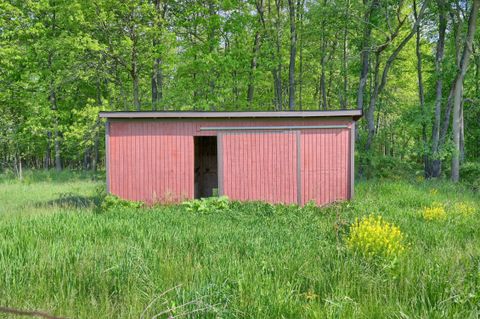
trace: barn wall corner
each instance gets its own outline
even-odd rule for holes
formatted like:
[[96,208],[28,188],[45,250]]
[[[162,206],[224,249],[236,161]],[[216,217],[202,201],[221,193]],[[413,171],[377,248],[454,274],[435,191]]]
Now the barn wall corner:
[[110,122],[107,120],[105,123],[105,139],[106,157],[105,162],[106,182],[106,191],[108,195],[110,192],[110,176],[109,178],[110,173],[109,169],[110,155]]
[[350,133],[351,144],[350,147],[350,186],[349,199],[352,199],[354,195],[355,174],[355,137],[356,123],[357,122],[353,121],[352,122]]

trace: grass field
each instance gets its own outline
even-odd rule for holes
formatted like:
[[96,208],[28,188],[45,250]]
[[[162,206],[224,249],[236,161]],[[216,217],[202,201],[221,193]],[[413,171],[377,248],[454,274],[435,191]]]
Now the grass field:
[[[41,310],[60,316],[73,318],[159,318],[173,317],[222,318],[479,318],[480,311],[480,195],[445,182],[403,181],[370,181],[357,184],[355,200],[324,209],[233,203],[227,209],[203,214],[189,211],[183,206],[156,207],[147,209],[115,208],[101,212],[95,207],[103,180],[95,182],[88,176],[71,173],[59,175],[29,172],[23,182],[5,178],[0,178],[0,306]],[[371,258],[349,248],[346,243],[350,224],[358,217],[375,213],[399,227],[405,237],[405,251],[396,258]],[[422,211],[434,203],[446,205],[446,216],[425,220]],[[456,211],[457,203],[467,203],[476,210],[465,215]],[[1,314],[0,318],[12,318]]]

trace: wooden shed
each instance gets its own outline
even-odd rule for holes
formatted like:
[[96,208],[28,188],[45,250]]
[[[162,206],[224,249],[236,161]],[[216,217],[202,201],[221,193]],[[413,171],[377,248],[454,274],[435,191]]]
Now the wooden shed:
[[302,205],[312,200],[321,205],[353,197],[354,177],[354,139],[355,123],[362,115],[360,110],[333,111],[259,112],[102,112],[99,117],[106,118],[106,164],[108,192],[125,199],[150,203],[159,202],[176,202],[188,199],[206,197],[214,195],[227,195],[231,200],[252,201],[259,200],[274,203],[296,203]]

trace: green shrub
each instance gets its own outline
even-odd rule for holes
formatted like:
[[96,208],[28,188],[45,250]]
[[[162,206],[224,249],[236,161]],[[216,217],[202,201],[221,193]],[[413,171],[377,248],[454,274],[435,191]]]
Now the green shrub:
[[472,188],[477,191],[480,191],[480,163],[478,162],[467,162],[469,163],[464,163],[461,167],[460,174],[462,182],[464,183],[471,188]]
[[99,209],[100,212],[104,212],[116,210],[129,209],[137,209],[142,207],[145,205],[141,202],[131,201],[120,199],[119,197],[112,195],[106,195],[103,199],[100,204]]
[[186,209],[186,210],[190,212],[204,214],[208,214],[215,213],[227,210],[230,208],[230,202],[227,196],[222,196],[220,197],[213,197],[198,199],[191,200],[183,202],[182,204]]
[[384,178],[398,180],[403,178],[406,179],[415,175],[415,169],[411,165],[411,164],[398,158],[389,156],[380,156],[364,154],[359,158],[359,166],[363,167],[365,177],[370,178]]

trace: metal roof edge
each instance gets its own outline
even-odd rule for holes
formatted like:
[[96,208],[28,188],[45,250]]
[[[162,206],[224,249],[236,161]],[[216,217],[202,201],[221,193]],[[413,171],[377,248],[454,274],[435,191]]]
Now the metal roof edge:
[[243,111],[223,112],[201,111],[124,111],[102,112],[98,113],[100,118],[123,118],[127,119],[144,118],[156,118],[160,119],[165,118],[237,118],[311,118],[334,117],[350,117],[356,121],[363,116],[362,110],[356,109],[352,110],[330,110],[308,111]]

